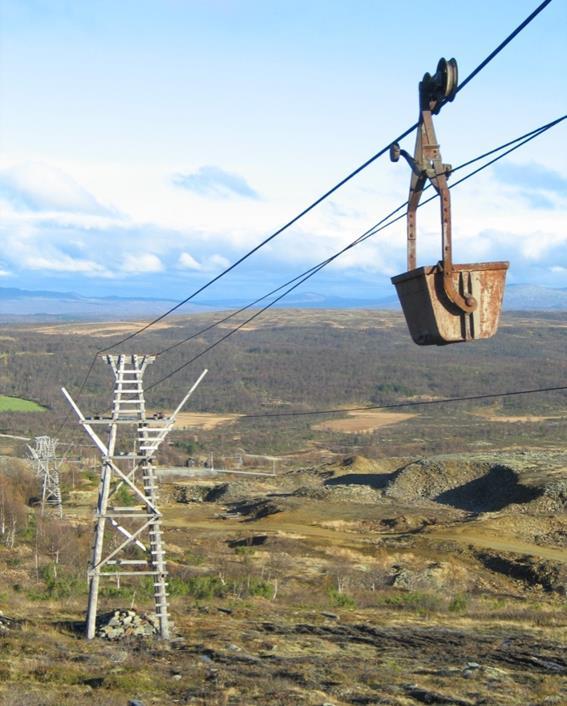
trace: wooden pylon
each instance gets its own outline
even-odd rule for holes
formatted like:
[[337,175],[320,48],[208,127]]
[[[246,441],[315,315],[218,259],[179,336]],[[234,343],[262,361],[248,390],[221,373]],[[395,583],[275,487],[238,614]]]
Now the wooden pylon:
[[[153,580],[155,609],[159,624],[159,636],[165,640],[170,638],[170,625],[167,595],[167,574],[161,527],[161,516],[153,459],[159,447],[173,427],[177,415],[207,373],[203,371],[171,416],[147,418],[144,395],[143,376],[148,365],[154,362],[155,356],[122,354],[104,356],[104,361],[111,366],[115,377],[112,412],[108,418],[86,418],[65,388],[61,389],[78,417],[80,422],[95,444],[101,455],[101,469],[92,556],[88,569],[89,591],[87,614],[87,639],[95,637],[99,588],[101,577],[151,576]],[[134,450],[129,453],[117,453],[117,443],[132,428],[135,432]],[[126,507],[110,503],[117,500],[116,494],[123,487],[135,503]],[[118,545],[105,552],[110,532],[120,535]],[[97,424],[107,428],[106,444],[94,428]]]
[[62,459],[56,457],[56,448],[59,440],[46,436],[39,436],[34,438],[34,446],[27,445],[35,473],[41,485],[41,515],[50,509],[61,519],[63,515],[59,475],[59,467]]

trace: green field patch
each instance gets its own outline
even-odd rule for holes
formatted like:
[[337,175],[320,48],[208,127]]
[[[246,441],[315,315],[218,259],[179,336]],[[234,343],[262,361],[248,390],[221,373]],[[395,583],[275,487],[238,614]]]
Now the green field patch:
[[35,402],[21,398],[0,395],[0,412],[40,412],[45,411],[46,408]]

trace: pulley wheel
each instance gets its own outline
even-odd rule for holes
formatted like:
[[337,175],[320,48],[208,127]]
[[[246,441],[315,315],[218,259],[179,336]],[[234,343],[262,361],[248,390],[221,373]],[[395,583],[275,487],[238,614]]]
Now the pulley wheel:
[[401,152],[400,145],[397,143],[393,143],[390,147],[390,153],[389,151],[390,160],[393,162],[398,162],[400,157]]
[[438,76],[441,80],[441,88],[445,101],[451,101],[454,99],[458,83],[458,69],[456,60],[453,58],[447,60],[443,58],[438,61],[436,75],[436,79]]

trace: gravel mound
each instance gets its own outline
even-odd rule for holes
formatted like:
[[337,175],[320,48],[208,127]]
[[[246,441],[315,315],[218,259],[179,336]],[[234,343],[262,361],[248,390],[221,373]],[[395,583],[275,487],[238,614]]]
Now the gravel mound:
[[232,481],[215,485],[208,491],[204,497],[205,502],[227,502],[241,500],[249,497],[254,494],[254,485],[245,481]]
[[211,485],[175,485],[172,494],[173,500],[179,503],[201,503],[206,500],[207,496],[214,490],[215,486]]
[[380,495],[375,489],[366,485],[353,485],[346,483],[342,485],[338,483],[333,485],[328,485],[316,487],[306,486],[302,486],[297,489],[291,494],[296,497],[302,497],[317,500],[325,500],[330,502],[343,500],[349,502],[361,504],[372,504],[378,502]]
[[342,501],[360,504],[373,504],[379,502],[381,495],[380,491],[366,485],[336,485],[331,487],[327,486],[327,488],[330,492],[330,498],[334,501]]
[[292,495],[296,497],[302,497],[314,499],[319,500],[324,500],[329,498],[330,492],[326,487],[322,486],[318,487],[308,486],[301,486],[293,491]]
[[468,462],[455,460],[423,459],[406,466],[399,471],[385,489],[385,496],[408,502],[423,500],[430,500],[464,510],[474,512],[491,512],[500,510],[511,505],[522,505],[531,502],[544,494],[544,488],[525,486],[520,483],[518,474],[509,466],[487,462]]
[[543,495],[537,500],[535,504],[538,511],[554,513],[561,513],[567,511],[567,480],[560,479],[545,485]]

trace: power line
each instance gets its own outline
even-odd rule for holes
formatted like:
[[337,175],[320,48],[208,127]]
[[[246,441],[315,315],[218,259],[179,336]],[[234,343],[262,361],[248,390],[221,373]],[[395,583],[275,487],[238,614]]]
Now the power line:
[[[312,276],[338,256],[338,253],[321,262],[267,293],[223,318],[160,351],[155,354],[157,356],[162,355],[195,338],[212,329],[243,312],[251,308],[260,302],[275,294],[293,283],[301,279],[300,285],[304,280],[305,275]],[[348,248],[352,247],[359,242],[365,237],[371,235],[376,227],[383,223],[407,205],[407,201],[395,209],[351,243]],[[268,306],[271,306],[282,297],[279,297]],[[292,290],[290,290],[281,296],[284,296]]]
[[[348,175],[284,225],[223,271],[196,290],[190,295],[168,310],[136,331],[109,346],[96,351],[80,387],[78,398],[79,399],[93,370],[97,356],[127,342],[150,328],[190,301],[207,288],[227,274],[269,242],[286,230],[381,156],[388,150],[391,143],[386,147],[382,149]],[[458,92],[483,70],[516,36],[532,22],[535,18],[552,0],[545,0],[472,71],[461,83],[457,88],[456,92]],[[400,142],[418,127],[417,122],[391,142]],[[57,434],[64,427],[70,417],[68,413],[59,428]]]
[[[401,214],[389,221],[391,217],[407,205],[407,201],[391,212],[374,226],[348,245],[324,261],[280,287],[276,291],[292,283],[289,288],[237,326],[194,356],[146,388],[148,392],[172,377],[233,335],[242,328],[270,308],[345,252],[359,244],[405,217],[405,213]],[[454,188],[518,148],[547,131],[567,118],[567,114],[528,133],[463,164],[453,170],[454,172],[510,145],[509,149],[471,172],[452,184],[449,188]],[[421,202],[418,207],[419,208],[436,199],[438,195],[436,193],[429,198]],[[162,352],[169,350],[176,346],[171,346]],[[206,329],[212,328],[217,324],[213,324]],[[242,308],[239,312],[253,305]],[[260,299],[263,299],[271,295],[266,295]],[[232,314],[224,319],[231,318]]]
[[[147,387],[147,392],[161,384],[211,350],[277,303],[304,282],[346,251],[393,224],[403,218],[405,214],[400,215],[390,222],[385,222],[408,205],[406,201],[395,209],[342,250],[248,305],[236,311],[196,333],[160,351],[155,355],[161,355],[207,331],[251,307],[289,285],[296,283],[281,295],[225,335],[192,358],[151,385]],[[548,123],[466,162],[453,169],[453,173],[507,147],[513,146],[504,153],[452,184],[449,188],[453,188],[508,154],[566,119],[566,115]],[[82,393],[96,361],[95,354],[79,390],[78,398]],[[68,411],[57,431],[58,435],[71,417]],[[438,196],[434,195],[420,203],[419,207],[425,205]]]
[[453,97],[458,93],[489,63],[526,27],[551,3],[551,0],[544,0],[518,27],[489,54],[458,86]]
[[[190,301],[214,283],[226,275],[260,249],[294,224],[363,170],[388,151],[391,143],[387,145],[321,196],[284,225],[223,271],[196,290],[190,295],[136,331],[124,337],[111,345],[96,351],[93,356],[86,374],[79,388],[77,399],[79,400],[95,365],[98,355],[109,351],[141,334],[171,314]],[[392,142],[399,142],[414,131],[419,123],[415,123]],[[70,418],[70,413],[67,414],[57,431],[58,434]]]
[[[293,225],[317,206],[388,151],[392,143],[401,141],[415,130],[420,124],[416,122],[400,135],[341,180],[276,231],[266,238],[223,271],[196,290],[190,295],[150,322],[112,345],[98,351],[98,353],[104,353],[139,335],[165,318],[195,297],[234,269],[256,252]],[[479,73],[524,29],[532,22],[535,18],[552,0],[545,0],[468,75],[457,88],[455,94],[464,88]]]
[[[337,254],[324,260],[246,305],[241,307],[220,319],[182,339],[153,354],[157,357],[165,354],[198,337],[233,318],[292,284],[307,275],[315,274],[339,255]],[[451,175],[464,168],[523,140],[534,137],[563,121],[567,116],[563,116],[557,119],[530,131],[482,154],[452,169]],[[366,231],[347,247],[350,248],[361,242],[366,238],[376,233],[376,229],[386,221],[407,206],[407,200]],[[428,184],[424,189],[425,192],[432,184]],[[428,199],[422,203],[427,203],[432,199]],[[490,164],[482,166],[483,170]],[[455,182],[452,186],[456,185],[460,182]]]
[[491,393],[430,400],[411,401],[381,405],[374,405],[345,408],[339,408],[322,410],[263,413],[239,415],[239,419],[248,419],[284,417],[309,416],[381,409],[393,409],[418,406],[429,406],[468,401],[476,401],[488,399],[510,397],[523,395],[567,390],[567,385],[560,386],[544,387],[495,393]]
[[[204,284],[190,295],[153,320],[146,324],[138,330],[130,334],[119,341],[105,348],[98,351],[98,353],[104,353],[136,337],[168,316],[190,301],[213,284],[226,275],[259,250],[297,222],[349,181],[383,155],[389,150],[391,141],[378,152],[327,191],[285,224],[246,253],[223,271]],[[394,142],[401,141],[410,134],[419,126],[417,122],[402,133]]]

